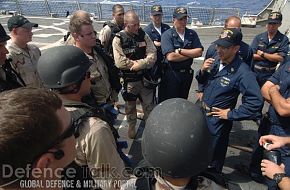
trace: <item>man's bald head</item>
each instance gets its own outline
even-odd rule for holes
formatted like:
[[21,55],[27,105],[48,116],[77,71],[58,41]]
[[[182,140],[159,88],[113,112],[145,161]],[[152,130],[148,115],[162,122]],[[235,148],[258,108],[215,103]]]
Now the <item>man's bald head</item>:
[[224,29],[225,28],[235,28],[240,29],[241,25],[241,19],[239,17],[235,16],[232,16],[228,17],[225,21]]
[[90,16],[91,15],[87,12],[82,10],[77,10],[79,11],[75,11],[71,18],[71,20],[75,19],[76,18],[83,20],[86,20],[91,21]]
[[127,24],[132,22],[133,21],[139,22],[139,18],[135,11],[131,10],[130,10],[126,12],[124,16],[124,23]]
[[140,27],[140,23],[138,15],[132,10],[130,10],[126,12],[124,16],[124,19],[125,31],[132,34],[138,34],[138,31]]

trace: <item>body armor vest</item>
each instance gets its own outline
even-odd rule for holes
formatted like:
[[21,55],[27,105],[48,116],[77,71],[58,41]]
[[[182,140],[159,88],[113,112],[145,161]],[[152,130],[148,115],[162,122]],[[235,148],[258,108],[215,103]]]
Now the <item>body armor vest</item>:
[[111,31],[111,35],[109,40],[108,47],[107,46],[106,50],[109,54],[112,58],[113,57],[113,53],[112,42],[116,34],[117,33],[121,31],[121,30],[118,25],[110,21],[108,21],[104,23],[103,26],[104,28],[107,24],[110,27]]
[[[145,36],[145,32],[140,28],[138,32],[138,35],[130,36],[124,31],[119,32],[118,38],[119,37],[121,42],[121,46],[126,57],[130,59],[131,60],[135,60],[144,59],[146,56],[146,47]],[[145,70],[135,71],[126,70],[122,70],[123,77],[129,82],[132,82],[142,80],[145,72]]]

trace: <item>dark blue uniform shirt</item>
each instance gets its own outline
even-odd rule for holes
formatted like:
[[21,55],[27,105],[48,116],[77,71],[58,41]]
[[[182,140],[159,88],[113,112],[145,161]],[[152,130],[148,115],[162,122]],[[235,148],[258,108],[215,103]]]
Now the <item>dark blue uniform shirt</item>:
[[[253,58],[253,53],[252,49],[249,45],[242,41],[240,44],[240,48],[238,53],[245,63],[251,67],[252,62]],[[207,50],[205,57],[205,59],[211,58],[215,58],[217,55],[216,49],[215,46],[216,46],[215,44],[211,44]]]
[[[286,99],[290,97],[290,61],[286,62],[282,65],[280,67],[268,80],[275,84],[280,86],[280,94]],[[272,105],[270,105],[269,109],[269,113],[271,124],[270,130],[269,133],[270,134],[278,136],[289,136],[290,134],[290,126],[289,128],[290,121],[290,117],[283,117],[281,116],[277,113]],[[276,150],[279,151],[281,155],[281,160],[282,162],[285,166],[285,172],[287,176],[290,176],[290,150],[289,146],[284,146]],[[269,190],[271,190],[278,189],[277,184],[272,180],[267,180],[266,182]]]
[[[152,41],[156,41],[160,42],[161,40],[161,35],[159,33],[154,27],[153,23],[151,23],[145,27],[144,30],[149,36],[150,37]],[[163,34],[166,30],[170,29],[170,26],[166,24],[162,23],[161,24],[161,34]]]
[[[220,72],[218,72],[219,68],[220,60],[216,59],[214,63],[210,72],[205,72],[202,76],[201,71],[197,74],[196,78],[200,84],[204,85],[204,91],[203,100],[208,107],[216,107],[224,109],[229,108],[231,109],[228,114],[228,120],[234,120],[255,119],[260,116],[263,100],[258,83],[257,85],[255,74],[251,72],[249,66],[242,62],[238,54],[232,62],[232,63],[223,68]],[[235,108],[238,97],[240,93],[243,95],[242,99],[242,103],[236,110]]]
[[[269,42],[268,36],[268,32],[265,32],[260,34],[255,37],[251,45],[251,46],[253,50],[254,54],[257,53],[257,50],[260,50],[266,53],[271,53],[269,54],[277,53],[283,57],[284,58],[285,58],[288,52],[288,45],[289,41],[287,36],[284,35],[278,31],[272,40]],[[275,67],[277,64],[277,62],[272,62],[268,60],[264,60],[262,61],[253,61],[253,64],[256,64],[260,66],[267,67]]]
[[[180,48],[185,49],[189,49],[200,48],[204,49],[197,34],[195,31],[187,28],[185,29],[184,40],[183,42],[181,38],[180,38],[174,27],[164,32],[161,37],[161,46],[163,55],[166,57],[167,54],[176,51],[174,50]],[[190,69],[194,58],[190,58],[186,60],[181,62],[169,62],[166,58],[165,61],[166,64],[170,64],[172,69],[175,70],[186,69]]]
[[[243,62],[239,55],[237,54],[231,64],[228,64],[219,72],[220,59],[216,59],[209,72],[200,73],[202,72],[200,70],[196,77],[200,85],[201,83],[204,87],[203,101],[206,113],[210,112],[212,107],[217,107],[223,109],[231,108],[227,115],[228,119],[227,120],[212,116],[206,116],[209,131],[213,136],[213,140],[212,147],[214,151],[212,162],[209,164],[218,172],[222,172],[223,167],[229,140],[229,136],[232,126],[232,121],[236,120],[255,119],[261,116],[261,111],[263,103],[263,99],[258,84],[257,85],[255,74],[251,71],[249,66]],[[242,96],[242,104],[237,108],[235,108],[238,97],[241,92]]]
[[[145,27],[144,30],[147,33],[153,42],[154,41],[161,42],[161,35],[159,33],[154,27],[153,23],[151,23]],[[163,60],[163,56],[162,52],[161,47],[156,47],[157,49],[157,62],[161,62]],[[170,26],[166,24],[162,23],[161,24],[161,34],[163,34],[166,30],[170,29]]]
[[[280,86],[280,92],[282,96],[286,99],[290,97],[290,61],[289,61],[280,66],[280,67],[268,80],[275,84]],[[272,105],[270,105],[269,110],[270,120],[276,124],[280,125],[283,127],[290,128],[289,126],[290,122],[290,117],[283,117],[281,116],[277,113]]]

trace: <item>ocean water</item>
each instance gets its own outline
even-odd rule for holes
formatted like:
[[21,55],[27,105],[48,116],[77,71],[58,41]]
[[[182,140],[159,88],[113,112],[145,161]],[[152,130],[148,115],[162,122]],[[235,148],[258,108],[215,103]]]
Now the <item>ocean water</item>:
[[[222,8],[238,8],[240,9],[242,14],[248,12],[246,13],[253,14],[257,14],[272,0],[253,0],[249,1],[245,0],[133,0],[129,1],[119,0],[105,0],[101,1],[95,0],[79,0],[82,2],[96,2],[113,3],[136,4],[146,4],[144,5],[153,4],[169,5],[176,6],[186,6],[201,7]],[[69,1],[71,0],[66,0]]]

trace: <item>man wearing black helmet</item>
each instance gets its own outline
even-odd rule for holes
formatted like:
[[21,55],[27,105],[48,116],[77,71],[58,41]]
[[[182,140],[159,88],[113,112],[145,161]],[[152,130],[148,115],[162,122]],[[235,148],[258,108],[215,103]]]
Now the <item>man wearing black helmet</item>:
[[208,129],[204,115],[198,106],[184,99],[178,98],[167,100],[156,106],[150,114],[147,120],[141,143],[144,162],[147,167],[143,168],[138,168],[135,170],[143,171],[137,180],[133,178],[121,187],[128,190],[134,185],[139,189],[146,190],[152,189],[157,190],[168,190],[179,189],[190,190],[204,188],[214,184],[213,182],[205,178],[209,184],[206,186],[203,184],[198,184],[196,176],[198,175],[206,169],[211,160],[212,153],[211,144],[211,136]]
[[0,25],[0,66],[1,64],[0,71],[0,92],[24,86],[24,85],[25,84],[20,82],[24,80],[21,80],[18,76],[15,70],[12,69],[10,64],[9,60],[6,59],[6,55],[9,53],[5,46],[6,46],[6,42],[10,39],[10,35],[9,37],[1,24]]
[[85,55],[83,51],[76,47],[72,46],[61,46],[47,49],[38,61],[38,72],[45,86],[58,92],[58,93],[62,99],[67,110],[71,112],[73,118],[80,123],[80,136],[77,140],[76,148],[77,150],[77,155],[75,161],[77,165],[85,168],[89,168],[93,179],[95,179],[96,187],[100,187],[103,189],[114,189],[118,186],[114,184],[116,179],[121,179],[121,172],[124,168],[124,165],[117,151],[115,141],[110,127],[107,123],[96,116],[90,115],[93,108],[86,104],[81,102],[82,97],[89,94],[91,85],[89,69],[91,65],[89,58]]

